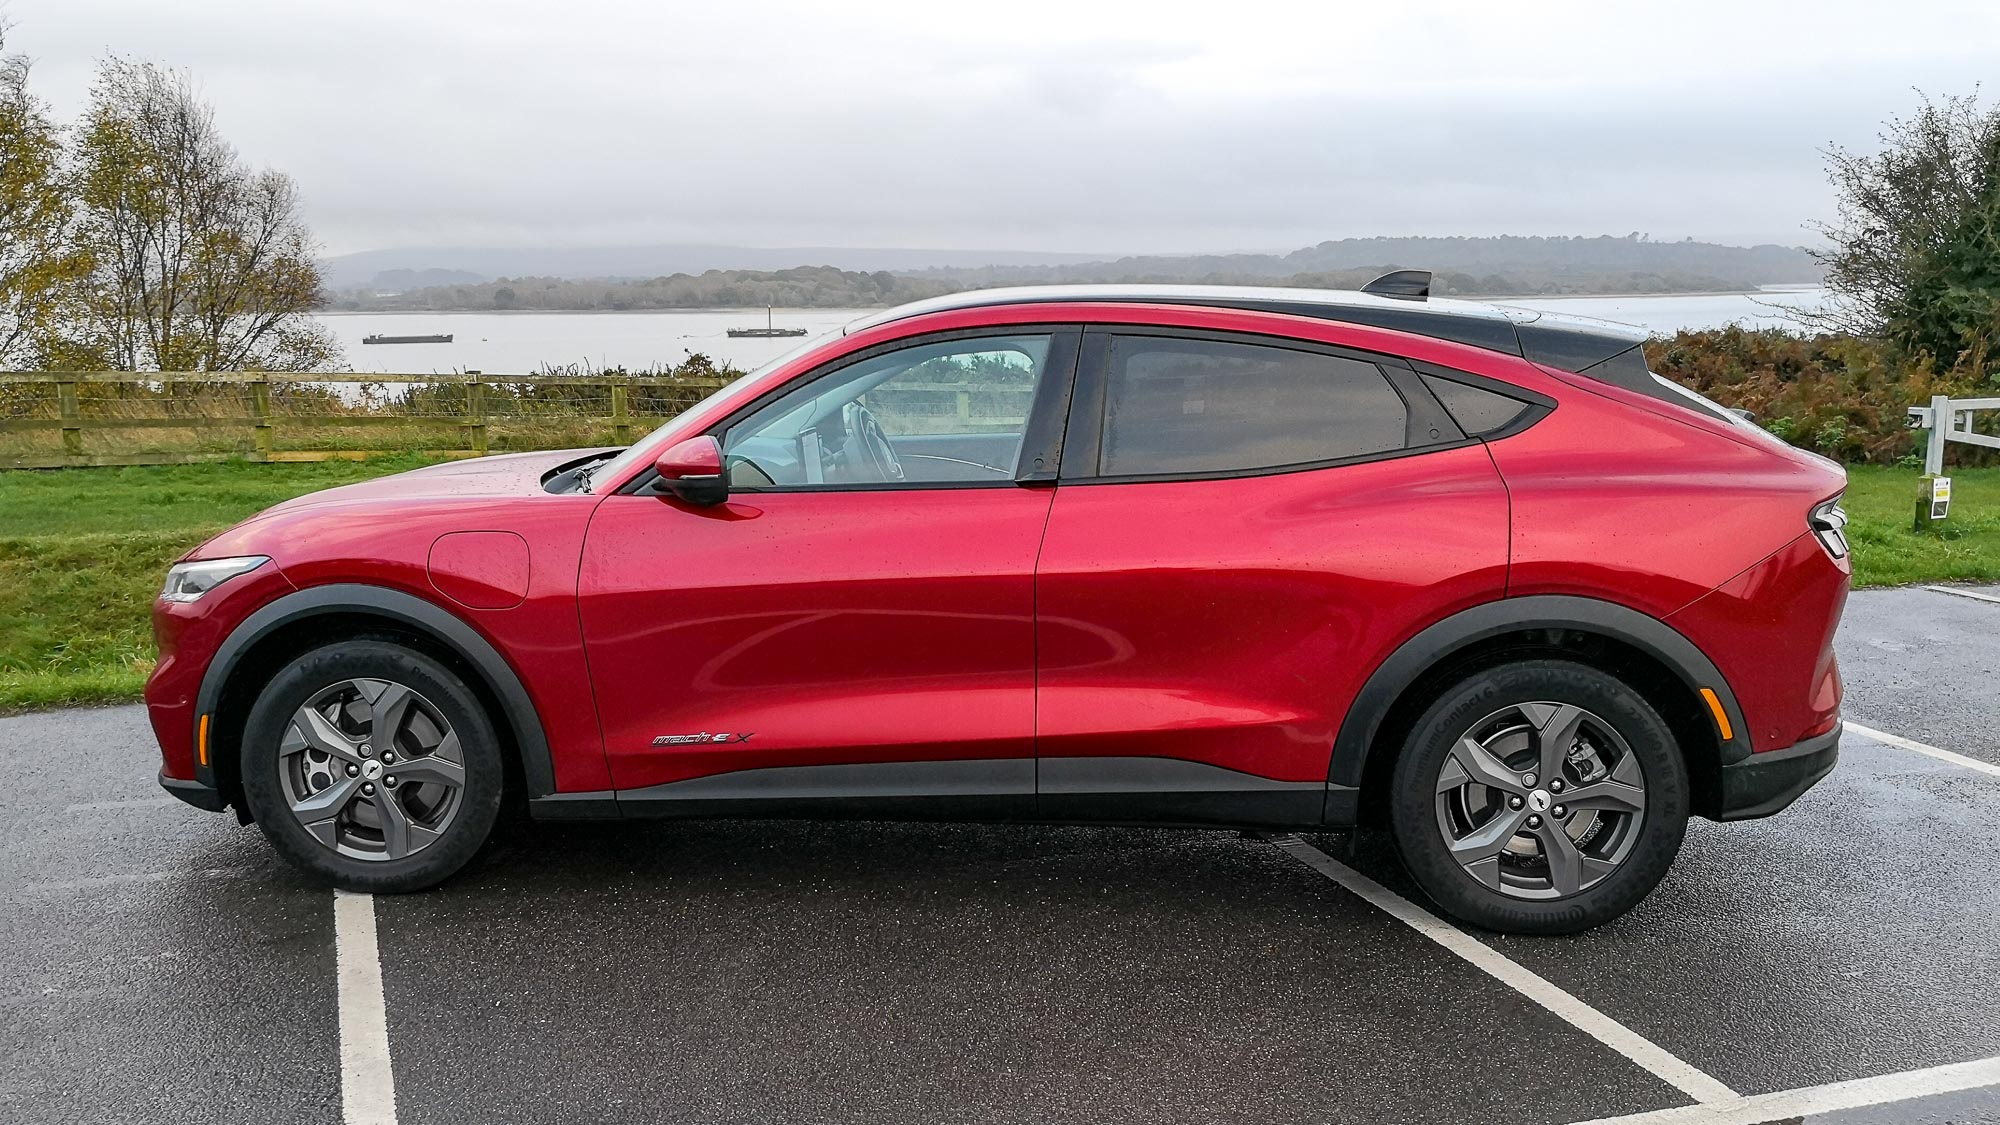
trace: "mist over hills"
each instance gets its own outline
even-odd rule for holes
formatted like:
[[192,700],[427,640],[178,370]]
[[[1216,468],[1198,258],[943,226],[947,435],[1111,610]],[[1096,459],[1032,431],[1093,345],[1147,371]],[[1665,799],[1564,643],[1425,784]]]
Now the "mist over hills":
[[[333,307],[344,309],[519,310],[628,310],[741,306],[854,307],[892,304],[969,288],[1037,283],[1168,282],[1354,288],[1389,268],[1432,269],[1438,295],[1491,296],[1603,293],[1628,294],[1752,290],[1765,285],[1818,283],[1820,265],[1801,247],[1655,241],[1635,233],[1624,237],[1385,237],[1328,241],[1285,254],[1167,255],[1102,259],[1026,252],[682,247],[555,251],[375,251],[327,263]],[[609,272],[667,259],[683,264],[671,272]],[[382,264],[420,261],[427,252],[440,255],[427,266]]]
[[1014,251],[799,247],[781,248],[689,244],[618,247],[549,248],[439,247],[387,248],[334,256],[320,261],[325,285],[335,291],[370,288],[392,291],[412,287],[406,283],[423,275],[451,274],[434,280],[418,280],[422,286],[529,276],[574,279],[625,279],[701,273],[711,270],[775,270],[809,264],[830,264],[852,271],[901,271],[954,266],[1039,265],[1092,261],[1103,256],[1093,254]]
[[1419,268],[1464,279],[1450,288],[1465,292],[1504,293],[1509,284],[1526,284],[1530,291],[1561,290],[1569,283],[1629,276],[1639,292],[1754,288],[1760,285],[1817,282],[1822,275],[1818,263],[1802,248],[1771,245],[1740,247],[1694,241],[1662,242],[1635,234],[1624,236],[1371,237],[1327,241],[1282,255],[1256,254],[1127,257],[1110,261],[1022,266],[995,264],[974,269],[939,267],[913,274],[981,284],[1012,284],[1030,280],[1064,282],[1239,280],[1248,282],[1368,269]]

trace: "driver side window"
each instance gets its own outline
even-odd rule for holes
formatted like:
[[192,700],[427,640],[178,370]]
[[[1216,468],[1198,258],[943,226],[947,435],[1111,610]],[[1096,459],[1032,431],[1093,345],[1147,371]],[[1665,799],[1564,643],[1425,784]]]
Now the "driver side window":
[[732,488],[797,488],[951,482],[1000,483],[1013,479],[1037,384],[1046,367],[1052,337],[1039,333],[933,341],[877,355],[812,378],[729,428],[722,437],[724,460]]

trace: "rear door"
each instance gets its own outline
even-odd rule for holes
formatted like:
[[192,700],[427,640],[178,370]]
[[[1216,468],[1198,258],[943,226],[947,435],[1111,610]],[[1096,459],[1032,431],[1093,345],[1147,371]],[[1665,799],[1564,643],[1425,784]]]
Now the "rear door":
[[1345,708],[1376,663],[1429,621],[1504,593],[1508,520],[1506,493],[1483,443],[1465,438],[1407,365],[1398,359],[1264,336],[1121,326],[1086,331],[1062,471],[1036,573],[1040,810],[1051,818],[1293,824],[1317,822],[1322,815],[1331,750]]

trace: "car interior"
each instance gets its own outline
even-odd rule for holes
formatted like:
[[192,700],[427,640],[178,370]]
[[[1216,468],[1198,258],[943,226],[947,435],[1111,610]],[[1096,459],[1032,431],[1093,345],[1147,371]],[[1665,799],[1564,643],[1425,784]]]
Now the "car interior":
[[901,483],[1004,482],[1013,478],[1034,390],[1049,351],[1050,337],[1038,334],[940,342],[878,355],[833,372],[773,401],[725,431],[724,460],[732,488],[782,488]]

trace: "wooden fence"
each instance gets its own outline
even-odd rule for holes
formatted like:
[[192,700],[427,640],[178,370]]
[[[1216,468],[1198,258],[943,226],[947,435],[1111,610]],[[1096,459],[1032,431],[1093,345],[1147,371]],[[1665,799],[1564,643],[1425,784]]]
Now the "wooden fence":
[[309,461],[414,451],[439,456],[480,456],[494,451],[624,443],[722,386],[727,379],[631,375],[547,375],[222,372],[0,372],[0,469],[183,463],[240,458],[256,461]]
[[[0,468],[24,469],[186,463],[240,458],[261,462],[354,459],[400,451],[456,458],[519,450],[623,445],[723,386],[730,376],[567,375],[296,373],[0,372]],[[1033,383],[1024,368],[1018,385],[923,381],[877,387],[868,398],[892,433],[957,433],[1019,429],[1028,408]]]

